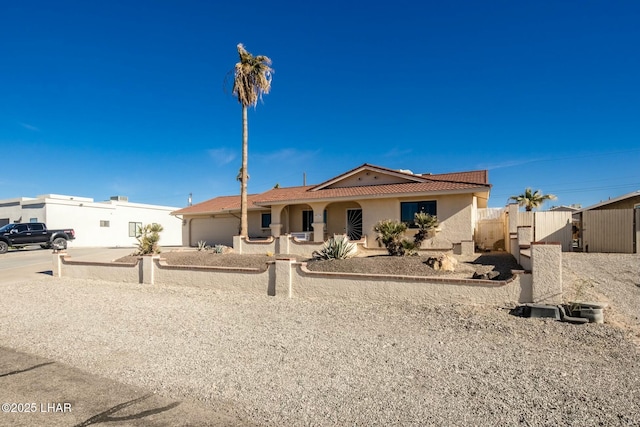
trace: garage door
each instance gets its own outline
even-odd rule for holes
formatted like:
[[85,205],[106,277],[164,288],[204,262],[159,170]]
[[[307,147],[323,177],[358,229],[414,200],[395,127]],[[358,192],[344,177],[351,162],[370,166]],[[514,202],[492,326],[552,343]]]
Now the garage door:
[[229,246],[233,246],[233,236],[239,234],[239,229],[240,219],[231,216],[229,217],[203,218],[192,219],[191,224],[191,246],[196,246],[198,241],[206,241],[208,245],[212,246],[218,244]]

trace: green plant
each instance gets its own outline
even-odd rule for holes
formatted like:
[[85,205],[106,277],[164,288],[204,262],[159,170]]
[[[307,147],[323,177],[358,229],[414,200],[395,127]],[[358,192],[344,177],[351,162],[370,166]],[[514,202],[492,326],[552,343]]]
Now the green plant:
[[403,255],[407,255],[411,256],[418,255],[418,250],[421,246],[417,243],[406,239],[403,239],[401,242],[402,247],[404,251]]
[[439,225],[436,215],[431,215],[427,213],[421,212],[417,212],[414,217],[414,224],[419,228],[418,232],[414,236],[414,242],[418,249],[421,244],[427,237],[429,232],[434,229]]
[[138,242],[138,247],[135,255],[142,255],[157,254],[161,253],[158,243],[160,239],[159,233],[163,231],[163,227],[159,224],[153,223],[138,227],[136,239]]
[[518,203],[519,206],[524,207],[527,212],[532,211],[533,209],[538,207],[547,200],[554,200],[558,198],[552,194],[543,195],[539,189],[534,192],[531,188],[526,188],[524,193],[517,196],[513,196],[509,197],[509,200],[512,200]]
[[225,247],[224,245],[216,244],[212,249],[213,253],[220,254],[222,254],[224,251]]
[[357,246],[353,243],[349,242],[349,238],[346,236],[334,236],[325,242],[319,251],[314,251],[312,255],[314,259],[322,259],[326,260],[333,259],[345,259],[353,257],[357,251]]
[[235,64],[233,87],[232,92],[237,98],[242,107],[242,161],[239,176],[239,180],[241,184],[241,192],[240,205],[241,209],[240,236],[248,237],[248,221],[247,182],[249,178],[247,169],[248,153],[248,120],[247,107],[257,105],[258,100],[262,99],[263,94],[268,94],[270,90],[273,71],[271,67],[271,59],[263,55],[253,55],[246,50],[241,42],[237,47],[239,62]]
[[197,242],[197,250],[200,251],[207,250],[211,247],[208,246],[206,241],[201,240]]
[[379,242],[387,249],[389,255],[396,256],[403,256],[405,253],[402,236],[407,227],[404,223],[388,219],[386,220],[382,220],[375,224],[374,231],[379,234],[376,239]]

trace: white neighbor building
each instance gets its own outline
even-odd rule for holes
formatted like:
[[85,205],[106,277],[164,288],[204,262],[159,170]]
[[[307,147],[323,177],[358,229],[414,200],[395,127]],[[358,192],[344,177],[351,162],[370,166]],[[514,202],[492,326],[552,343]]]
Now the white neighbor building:
[[112,197],[110,201],[96,202],[90,198],[49,194],[30,198],[25,197],[0,200],[0,226],[8,223],[44,222],[49,229],[74,228],[77,238],[69,244],[73,247],[136,247],[135,231],[137,226],[153,223],[161,224],[165,230],[160,235],[160,246],[180,246],[182,242],[182,220],[170,215],[171,212],[180,208],[135,203],[131,203],[123,196]]

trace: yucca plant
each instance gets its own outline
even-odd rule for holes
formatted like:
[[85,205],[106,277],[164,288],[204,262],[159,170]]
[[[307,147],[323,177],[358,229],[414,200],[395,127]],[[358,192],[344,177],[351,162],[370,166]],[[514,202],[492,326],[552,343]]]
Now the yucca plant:
[[422,212],[417,212],[414,217],[414,224],[419,228],[418,232],[414,236],[414,241],[415,245],[419,248],[421,243],[427,238],[429,231],[437,227],[439,224],[436,216],[432,215]]
[[135,255],[142,255],[157,254],[161,253],[158,243],[160,239],[159,233],[163,231],[163,227],[159,224],[153,223],[155,224],[148,224],[144,226],[138,227],[136,239],[138,242],[138,248]]
[[405,253],[402,236],[407,229],[407,225],[401,222],[388,219],[386,220],[382,220],[375,224],[374,231],[379,234],[376,239],[379,242],[387,249],[389,255],[396,256],[403,256]]
[[354,243],[350,242],[348,237],[346,236],[336,236],[332,237],[323,244],[322,248],[318,251],[314,251],[312,255],[314,259],[321,259],[325,260],[336,259],[347,259],[353,257],[357,251],[357,247]]

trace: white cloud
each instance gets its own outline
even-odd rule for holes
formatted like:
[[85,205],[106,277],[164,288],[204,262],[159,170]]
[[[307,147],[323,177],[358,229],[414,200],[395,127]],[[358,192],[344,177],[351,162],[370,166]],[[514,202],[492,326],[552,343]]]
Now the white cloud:
[[518,166],[534,162],[540,161],[545,159],[536,158],[531,159],[509,160],[505,160],[501,162],[488,164],[482,164],[478,165],[478,168],[483,169],[491,170],[511,167]]
[[208,154],[218,166],[226,165],[232,162],[236,157],[236,152],[227,148],[219,148],[213,149],[208,150]]
[[25,123],[19,122],[18,124],[22,127],[28,130],[36,132],[40,132],[40,129],[35,126]]

